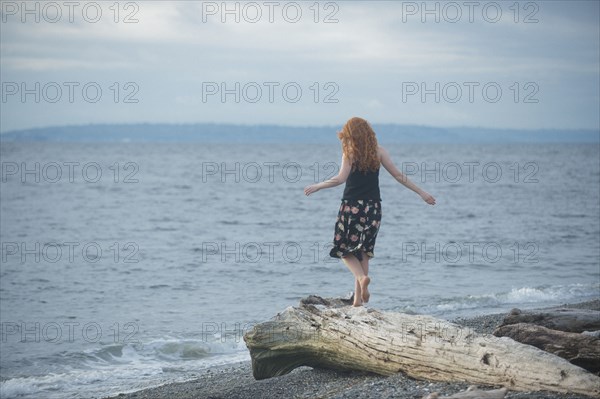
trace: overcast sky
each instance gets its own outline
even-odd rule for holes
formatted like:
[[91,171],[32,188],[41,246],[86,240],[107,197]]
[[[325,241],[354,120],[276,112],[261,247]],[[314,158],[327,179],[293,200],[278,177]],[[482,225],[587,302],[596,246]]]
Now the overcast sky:
[[600,88],[599,1],[571,1],[501,2],[429,2],[426,6],[430,13],[426,13],[421,2],[364,1],[309,2],[232,2],[226,6],[234,12],[223,14],[222,2],[176,2],[142,1],[119,3],[118,16],[113,1],[81,2],[71,9],[61,1],[50,4],[28,1],[29,13],[22,9],[22,2],[2,1],[1,46],[1,72],[2,90],[1,131],[48,126],[99,123],[165,122],[170,123],[214,122],[244,124],[339,125],[352,116],[362,116],[375,123],[512,128],[599,128]]

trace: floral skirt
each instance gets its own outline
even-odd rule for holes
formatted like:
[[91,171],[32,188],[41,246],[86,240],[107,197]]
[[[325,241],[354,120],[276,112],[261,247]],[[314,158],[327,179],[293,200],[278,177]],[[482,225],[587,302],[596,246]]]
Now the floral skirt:
[[370,257],[374,257],[374,248],[381,221],[382,214],[380,201],[374,200],[342,200],[335,225],[335,229],[333,247],[330,252],[330,256],[338,258],[351,254],[355,255],[361,261],[363,251]]

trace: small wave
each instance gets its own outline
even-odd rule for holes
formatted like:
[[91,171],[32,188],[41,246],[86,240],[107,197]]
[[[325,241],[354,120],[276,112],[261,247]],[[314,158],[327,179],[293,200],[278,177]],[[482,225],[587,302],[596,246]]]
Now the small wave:
[[147,288],[153,289],[164,288],[169,288],[170,286],[171,285],[163,284],[156,284],[155,285],[151,285]]
[[557,214],[554,214],[551,216],[563,219],[561,218],[584,218],[589,217],[589,215],[583,214],[574,214],[561,213]]
[[178,229],[174,227],[164,227],[158,226],[154,228],[154,231],[165,231],[163,232],[177,231]]
[[224,220],[220,221],[220,224],[227,225],[240,225],[241,223],[239,221],[235,220]]
[[[0,384],[0,396],[3,398],[36,398],[40,397],[51,398],[55,398],[66,397],[68,392],[75,397],[84,397],[81,391],[95,387],[95,389],[102,387],[105,389],[112,386],[110,380],[134,378],[136,375],[161,374],[161,369],[155,367],[151,369],[148,367],[136,367],[132,365],[128,365],[125,367],[118,367],[71,370],[67,372],[7,379]],[[99,390],[98,394],[103,393]]]
[[471,295],[464,297],[458,297],[442,299],[434,304],[427,305],[416,310],[426,313],[431,313],[441,315],[454,315],[459,314],[464,315],[475,311],[479,312],[498,311],[505,311],[507,307],[524,307],[546,305],[550,306],[566,302],[583,301],[598,298],[600,291],[600,284],[573,284],[569,285],[562,285],[514,288],[510,291],[506,292],[481,295]]
[[204,345],[200,345],[196,342],[186,342],[177,341],[161,344],[156,350],[160,355],[169,359],[198,359],[208,357],[210,354],[210,348]]
[[114,362],[116,359],[123,358],[123,354],[124,344],[117,344],[113,345],[109,345],[92,353],[95,358],[103,360],[107,362]]
[[201,370],[216,366],[249,360],[249,354],[241,340],[222,337],[218,334],[208,334],[202,339],[181,339],[173,338],[159,339],[133,344],[113,344],[80,352],[61,352],[54,355],[55,359],[49,363],[61,366],[27,376],[20,375],[13,378],[4,378],[0,383],[0,398],[34,398],[43,397],[49,399],[68,397],[86,397],[115,395],[160,385],[164,383],[190,380]]
[[33,278],[29,280],[29,282],[33,282],[48,283],[51,281],[43,278]]
[[578,239],[579,237],[578,235],[570,234],[566,234],[559,237],[562,239],[569,240]]
[[498,295],[499,303],[508,304],[528,303],[549,302],[560,302],[578,300],[591,297],[598,296],[600,291],[600,284],[591,285],[577,284],[562,286],[564,285],[539,287],[535,288],[529,287],[514,289],[507,293]]
[[152,223],[158,223],[167,222],[171,222],[172,220],[171,218],[167,216],[163,216],[162,218],[150,218],[148,221]]
[[202,337],[185,339],[177,338],[164,338],[143,342],[119,345],[109,345],[85,353],[95,358],[115,363],[136,362],[143,360],[149,361],[158,359],[172,361],[196,359],[203,359],[211,356],[234,353],[247,350],[241,338],[243,332],[232,332],[223,336],[219,333],[211,334],[207,331],[213,331],[212,326],[206,326],[206,331]]

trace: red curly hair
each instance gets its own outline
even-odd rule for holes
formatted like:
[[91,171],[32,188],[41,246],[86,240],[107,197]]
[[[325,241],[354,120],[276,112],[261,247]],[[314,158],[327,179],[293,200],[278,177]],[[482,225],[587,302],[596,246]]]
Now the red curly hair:
[[358,117],[354,117],[348,120],[340,132],[338,132],[338,137],[341,141],[343,154],[353,162],[353,171],[356,167],[360,172],[375,171],[380,167],[380,160],[378,156],[378,144],[375,133],[367,121]]

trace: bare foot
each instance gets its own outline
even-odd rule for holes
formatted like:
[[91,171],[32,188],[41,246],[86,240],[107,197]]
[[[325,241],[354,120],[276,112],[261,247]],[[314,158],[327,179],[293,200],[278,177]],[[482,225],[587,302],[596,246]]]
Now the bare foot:
[[364,276],[364,277],[359,280],[361,281],[359,281],[362,293],[362,299],[364,303],[368,303],[368,302],[370,298],[370,294],[368,290],[368,284],[369,286],[371,280],[369,276]]

